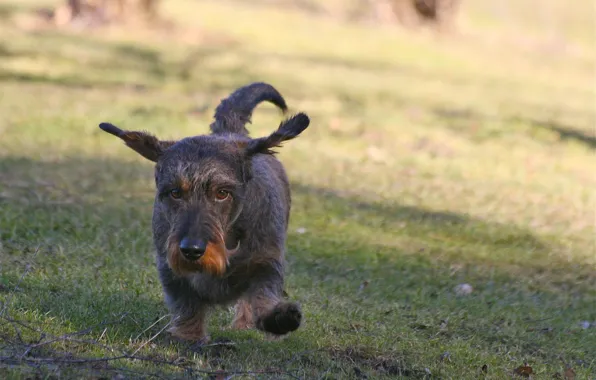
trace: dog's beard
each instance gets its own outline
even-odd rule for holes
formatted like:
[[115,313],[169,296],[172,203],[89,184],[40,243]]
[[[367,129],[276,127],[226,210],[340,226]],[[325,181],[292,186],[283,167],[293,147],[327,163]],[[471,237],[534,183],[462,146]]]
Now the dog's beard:
[[223,242],[219,242],[215,243],[209,242],[206,248],[204,255],[197,261],[202,270],[215,276],[220,276],[224,274],[227,268],[228,262],[225,245]]
[[228,258],[236,253],[240,247],[239,243],[235,248],[230,250],[226,248],[222,233],[220,233],[214,242],[210,241],[207,245],[205,252],[202,257],[197,260],[191,261],[187,260],[182,254],[179,248],[179,242],[175,239],[169,238],[167,244],[167,260],[170,267],[177,275],[186,275],[198,272],[205,272],[215,276],[221,277],[226,271],[229,262]]

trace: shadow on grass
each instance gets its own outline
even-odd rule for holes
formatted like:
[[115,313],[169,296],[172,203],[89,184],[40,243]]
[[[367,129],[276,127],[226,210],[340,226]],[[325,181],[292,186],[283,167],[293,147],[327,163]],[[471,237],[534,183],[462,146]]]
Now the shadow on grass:
[[[467,245],[485,244],[492,246],[506,245],[541,250],[547,249],[545,245],[528,231],[512,226],[507,226],[483,221],[464,214],[438,210],[427,210],[416,207],[400,205],[369,202],[353,197],[342,196],[332,189],[318,188],[301,184],[293,184],[293,191],[295,196],[305,199],[317,206],[308,206],[335,216],[341,220],[352,219],[362,226],[367,226],[374,229],[397,233],[400,227],[405,228],[408,224],[417,226],[421,232],[428,231],[445,237],[449,236],[460,244]],[[495,234],[489,236],[491,232]]]
[[[529,133],[532,134],[532,130],[544,130],[556,133],[559,141],[563,142],[568,141],[576,142],[583,145],[590,150],[596,150],[596,136],[576,128],[553,121],[543,121],[515,116],[505,116],[502,118],[497,118],[481,114],[469,109],[456,109],[436,108],[432,111],[439,119],[445,122],[445,126],[457,132],[467,134],[474,138],[489,138],[502,135],[508,133],[507,129],[512,127],[502,127],[498,129],[492,128],[487,129],[484,124],[488,122],[492,122],[511,123],[511,125],[522,124],[530,127]],[[513,133],[519,133],[519,131],[510,131]]]
[[[25,48],[21,46],[11,47],[8,42],[0,46],[0,55],[6,59],[25,58],[35,60],[42,59],[49,59],[62,64],[66,63],[76,68],[76,73],[56,75],[41,74],[20,71],[16,69],[6,69],[0,70],[0,82],[42,83],[69,88],[113,88],[134,86],[126,76],[120,75],[131,71],[144,73],[147,79],[158,81],[164,80],[166,76],[165,72],[166,66],[162,64],[158,52],[150,49],[128,44],[110,44],[77,36],[51,32],[35,37],[41,40],[36,48],[32,47]],[[143,81],[136,84],[139,90],[148,85],[150,81]],[[73,49],[65,49],[66,45],[82,49],[73,54]],[[99,80],[98,75],[107,71],[111,73],[109,79],[103,74]]]
[[[35,36],[39,40],[37,48],[20,46],[7,43],[0,44],[0,56],[6,59],[25,58],[37,60],[50,60],[71,66],[72,74],[52,75],[25,72],[18,69],[0,69],[0,82],[44,83],[69,88],[102,88],[135,87],[139,89],[158,87],[167,82],[189,85],[202,91],[212,91],[220,89],[223,85],[218,82],[228,82],[233,81],[233,85],[254,81],[258,78],[249,62],[241,60],[234,65],[219,65],[210,63],[211,59],[227,53],[232,49],[234,43],[207,44],[191,48],[189,52],[177,59],[173,59],[159,51],[141,44],[125,43],[115,43],[78,35],[62,33],[54,31]],[[210,77],[221,77],[227,80],[213,81]],[[209,77],[204,77],[203,72],[210,72]],[[133,76],[136,81],[131,83]]]
[[573,141],[582,144],[588,148],[592,150],[596,150],[596,135],[594,134],[589,135],[585,131],[581,131],[570,126],[560,124],[556,122],[550,121],[544,121],[546,122],[531,120],[527,122],[533,126],[538,128],[542,128],[547,130],[552,131],[558,134],[561,141]]
[[[56,76],[22,71],[17,67],[0,71],[0,82],[42,83],[69,88],[105,88],[132,87],[136,89],[157,88],[164,84],[175,84],[193,91],[210,92],[227,91],[240,85],[268,78],[268,72],[259,66],[258,62],[277,60],[285,62],[302,64],[307,68],[313,65],[365,70],[374,73],[398,73],[431,81],[443,80],[458,85],[465,82],[465,78],[448,77],[417,66],[378,62],[355,62],[349,59],[268,52],[258,53],[246,50],[236,43],[208,43],[192,47],[175,59],[158,50],[141,44],[118,43],[82,36],[51,31],[34,37],[38,40],[38,48],[17,46],[6,42],[0,51],[7,59],[25,57],[63,63],[71,67],[72,74],[65,74]],[[349,93],[340,87],[335,92],[343,107],[343,112],[347,114],[361,113],[368,102],[404,107],[415,105],[416,101],[400,94],[379,90],[373,94]],[[298,80],[289,76],[284,81],[286,96],[296,96],[301,98],[328,97],[328,90],[314,88],[304,89]],[[230,63],[229,54],[235,55]]]
[[[39,48],[26,48],[10,49],[11,44],[5,44],[3,49],[5,57],[10,58],[22,56],[32,58],[50,58],[55,61],[84,66],[77,70],[78,76],[52,77],[44,75],[26,73],[15,70],[0,72],[0,81],[50,83],[54,85],[69,87],[85,87],[97,86],[98,88],[124,86],[130,84],[117,78],[143,73],[140,85],[171,83],[191,84],[194,88],[199,88],[203,91],[218,91],[225,85],[227,91],[231,87],[268,77],[266,71],[262,71],[257,62],[272,60],[279,60],[285,62],[303,64],[307,67],[314,65],[363,70],[373,73],[398,73],[419,78],[423,81],[445,81],[457,86],[467,82],[464,77],[457,78],[453,75],[449,76],[411,65],[377,62],[356,62],[349,59],[329,57],[286,54],[271,52],[257,53],[243,49],[238,43],[209,43],[193,47],[186,53],[176,60],[153,48],[131,43],[117,43],[71,34],[67,34],[53,31],[36,36]],[[360,103],[371,101],[370,94],[362,95],[357,93],[347,94],[338,89],[338,97],[345,105],[345,112],[358,112]],[[415,101],[404,95],[379,90],[374,96],[377,102],[389,103],[393,106],[414,105]],[[294,78],[286,78],[288,83],[286,93],[290,95],[310,98],[314,95],[327,96],[328,94],[315,88],[303,89]],[[236,59],[234,63],[219,64],[218,58],[234,53]],[[205,78],[204,72],[209,72],[210,77],[222,77],[216,81]],[[98,80],[96,74],[101,74],[103,80]],[[77,49],[63,49],[66,45]],[[103,78],[110,78],[107,82]]]
[[142,85],[136,85],[128,83],[120,82],[111,83],[104,80],[100,81],[92,80],[75,75],[65,76],[51,76],[36,74],[12,72],[4,70],[0,70],[0,82],[11,82],[30,83],[49,84],[63,87],[80,89],[107,88],[130,88],[141,91],[146,87]]
[[[403,318],[411,318],[412,326],[419,326],[419,316],[469,308],[491,314],[495,307],[527,300],[514,285],[494,292],[494,299],[464,304],[447,293],[454,283],[449,267],[453,260],[476,267],[486,266],[492,271],[491,280],[513,285],[520,280],[507,270],[477,257],[469,260],[461,249],[501,250],[515,255],[532,250],[536,255],[523,263],[526,276],[532,276],[533,266],[548,266],[548,247],[528,231],[478,220],[462,214],[346,198],[333,191],[293,182],[294,206],[292,218],[301,222],[316,221],[311,232],[300,235],[292,232],[289,240],[290,262],[288,285],[289,296],[304,303],[308,325],[285,341],[273,344],[264,342],[258,333],[221,331],[230,323],[231,313],[217,314],[209,323],[214,338],[234,339],[236,347],[225,352],[208,349],[202,351],[206,366],[215,369],[233,362],[247,367],[254,361],[264,364],[259,355],[267,356],[266,365],[309,365],[318,375],[327,371],[343,377],[346,363],[352,365],[357,358],[360,369],[392,375],[408,373],[415,378],[423,376],[403,352],[396,352],[386,337],[378,337],[383,355],[361,341],[364,337],[403,325]],[[30,268],[14,296],[9,312],[44,321],[48,319],[54,327],[78,331],[126,312],[128,316],[110,330],[110,339],[117,346],[126,347],[137,335],[146,340],[159,331],[159,326],[146,329],[166,313],[153,260],[150,224],[153,197],[151,165],[104,159],[69,158],[56,162],[38,162],[18,157],[0,157],[0,256],[3,268],[0,278],[3,289],[15,289],[26,267]],[[403,246],[386,245],[375,241],[374,230],[395,233],[396,240],[413,239],[421,243]],[[339,348],[315,342],[324,333],[341,336]],[[371,279],[373,283],[366,293],[356,292],[362,280]],[[482,281],[485,271],[467,273],[467,279]],[[173,347],[162,337],[154,342],[166,349]],[[457,252],[450,256],[441,246],[448,239],[446,244]],[[573,264],[562,264],[561,271],[574,272]],[[399,355],[400,361],[387,361],[390,355]],[[356,331],[350,327],[355,323],[365,326]],[[175,355],[191,355],[181,348]],[[321,350],[321,355],[301,354]],[[325,312],[328,301],[333,306]],[[489,284],[484,290],[492,292]]]

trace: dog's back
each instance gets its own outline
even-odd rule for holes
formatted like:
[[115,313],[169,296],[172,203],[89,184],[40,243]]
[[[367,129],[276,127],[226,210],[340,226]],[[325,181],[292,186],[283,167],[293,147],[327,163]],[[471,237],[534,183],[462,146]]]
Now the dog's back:
[[252,220],[258,220],[261,218],[274,219],[276,228],[285,233],[287,229],[291,204],[291,199],[289,183],[285,169],[279,160],[273,156],[269,155],[259,155],[254,157],[252,163],[253,177],[247,187],[247,198],[260,201],[248,204],[247,214],[251,214]]

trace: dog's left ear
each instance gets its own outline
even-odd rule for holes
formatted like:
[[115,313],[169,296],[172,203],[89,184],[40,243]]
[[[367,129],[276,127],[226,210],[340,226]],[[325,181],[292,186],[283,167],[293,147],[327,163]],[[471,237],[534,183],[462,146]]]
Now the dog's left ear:
[[109,123],[100,123],[99,128],[106,132],[118,137],[124,141],[126,145],[150,161],[156,162],[162,154],[164,150],[173,145],[176,141],[160,141],[154,136],[148,133],[136,131],[124,131]]
[[246,147],[246,152],[248,156],[260,153],[265,154],[272,154],[276,153],[272,148],[281,146],[282,142],[295,138],[309,126],[310,120],[306,114],[302,113],[298,113],[282,122],[277,130],[267,137],[254,139],[249,142]]

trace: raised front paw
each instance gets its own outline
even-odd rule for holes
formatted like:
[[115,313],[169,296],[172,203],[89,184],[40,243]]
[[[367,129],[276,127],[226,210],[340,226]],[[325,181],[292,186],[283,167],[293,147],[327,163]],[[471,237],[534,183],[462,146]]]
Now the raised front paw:
[[283,335],[296,330],[300,325],[302,319],[302,315],[299,304],[294,303],[278,303],[269,314],[262,319],[260,328],[267,332],[277,335]]

